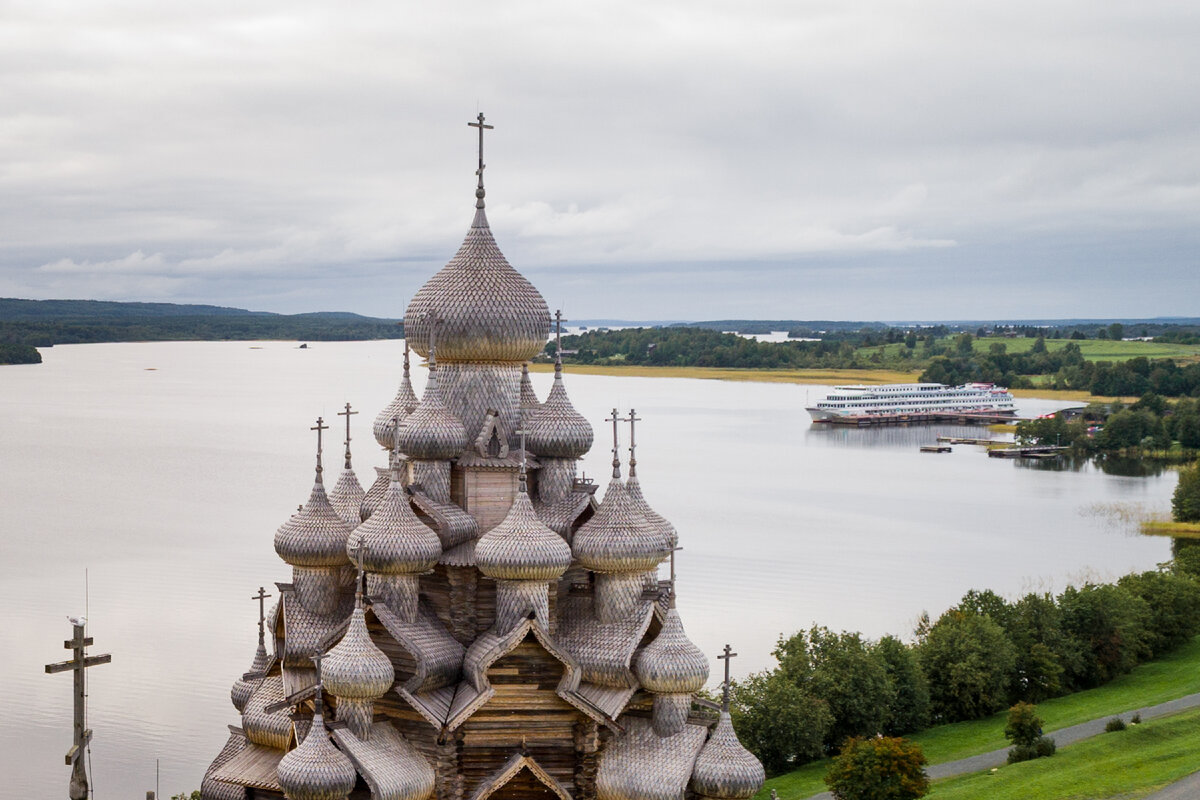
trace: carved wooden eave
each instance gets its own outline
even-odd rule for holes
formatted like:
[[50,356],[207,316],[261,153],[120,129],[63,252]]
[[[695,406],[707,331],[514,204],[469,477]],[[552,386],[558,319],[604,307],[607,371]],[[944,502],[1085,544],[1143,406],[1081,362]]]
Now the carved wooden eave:
[[573,800],[570,793],[532,757],[526,754],[518,754],[513,756],[495,773],[483,780],[472,794],[469,800],[486,800],[520,774],[523,770],[527,770],[532,776],[561,800]]

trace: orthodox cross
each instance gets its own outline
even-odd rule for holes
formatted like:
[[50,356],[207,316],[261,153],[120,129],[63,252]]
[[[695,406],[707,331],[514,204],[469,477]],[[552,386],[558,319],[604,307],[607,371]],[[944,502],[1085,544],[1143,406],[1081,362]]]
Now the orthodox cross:
[[257,595],[251,597],[251,599],[258,599],[260,606],[259,633],[259,643],[261,646],[264,642],[265,608],[265,600],[273,595],[265,594],[265,588],[260,586]]
[[74,679],[74,731],[73,744],[65,756],[65,764],[73,768],[69,786],[69,797],[73,800],[86,800],[89,795],[87,775],[85,770],[84,753],[92,737],[92,731],[86,727],[86,694],[85,669],[97,665],[111,663],[111,654],[87,656],[84,649],[93,643],[92,637],[85,636],[85,621],[72,618],[73,639],[64,641],[64,648],[72,650],[73,658],[68,661],[45,665],[45,674],[53,674],[72,670]]
[[561,329],[563,321],[569,321],[567,320],[563,319],[561,309],[555,311],[556,331],[556,364],[561,364]]
[[528,432],[523,426],[515,432],[519,436],[521,456],[519,478],[519,490],[522,494],[527,492],[527,475],[526,452],[526,436]]
[[612,446],[613,458],[612,464],[613,470],[612,476],[615,480],[620,478],[620,466],[618,454],[619,449],[618,422],[627,421],[619,417],[618,409],[613,407],[611,418],[606,418],[605,422],[612,422],[613,426],[613,448]]
[[314,687],[315,691],[314,712],[317,716],[323,713],[322,700],[321,664],[324,657],[320,650],[314,651],[314,655],[310,657],[315,666],[315,682]]
[[362,596],[365,591],[365,576],[363,567],[362,554],[364,547],[362,538],[360,536],[353,546],[346,549],[357,569],[356,594],[356,599],[361,602]]
[[635,450],[636,446],[635,439],[635,423],[642,420],[636,416],[636,410],[631,408],[630,413],[630,417],[626,419],[630,424],[630,445],[629,450],[630,454],[629,467],[629,474],[631,478],[636,476],[636,461]]
[[400,449],[399,444],[401,431],[398,416],[393,416],[391,420],[393,435],[393,446],[389,456],[389,467],[392,473],[391,478],[396,481],[400,480],[398,472],[400,468]]
[[435,316],[433,312],[425,312],[424,317],[429,320],[430,327],[429,334],[429,362],[431,373],[436,367],[436,342],[438,330],[444,319]]
[[350,416],[360,413],[356,411],[351,411],[351,404],[347,402],[345,405],[345,410],[337,413],[337,415],[346,417],[345,460],[345,469],[351,469],[351,455],[350,444],[351,440],[350,421]]
[[725,644],[723,654],[718,656],[718,659],[725,661],[725,677],[723,687],[723,695],[722,710],[727,712],[729,708],[730,680],[730,666],[732,657],[736,657],[738,654],[734,652],[729,644]]
[[477,122],[468,122],[468,126],[475,127],[479,130],[478,167],[478,174],[480,178],[480,183],[482,186],[482,174],[485,167],[483,159],[483,152],[484,130],[490,129],[494,129],[493,125],[484,124],[485,117],[481,111],[477,117]]
[[309,429],[317,431],[317,465],[316,470],[319,475],[322,471],[322,432],[329,427],[323,424],[323,418],[318,417],[315,425]]

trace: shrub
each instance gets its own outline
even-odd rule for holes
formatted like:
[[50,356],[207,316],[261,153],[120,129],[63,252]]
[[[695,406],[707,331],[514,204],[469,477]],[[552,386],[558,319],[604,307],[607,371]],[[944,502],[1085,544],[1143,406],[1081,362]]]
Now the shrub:
[[1007,760],[1010,764],[1042,757],[1053,755],[1056,749],[1054,740],[1042,735],[1042,721],[1036,713],[1035,705],[1019,702],[1010,709],[1008,721],[1004,732],[1007,739],[1015,745],[1009,752]]
[[834,758],[824,779],[836,800],[913,800],[924,796],[929,790],[929,780],[923,768],[927,761],[919,745],[898,737],[877,737],[870,738],[852,737],[846,741],[839,755]]
[[1105,732],[1113,732],[1125,730],[1127,726],[1125,722],[1119,717],[1114,717],[1107,722],[1105,726]]
[[1142,721],[1140,713],[1136,713],[1131,717],[1130,724],[1137,725],[1141,723]]

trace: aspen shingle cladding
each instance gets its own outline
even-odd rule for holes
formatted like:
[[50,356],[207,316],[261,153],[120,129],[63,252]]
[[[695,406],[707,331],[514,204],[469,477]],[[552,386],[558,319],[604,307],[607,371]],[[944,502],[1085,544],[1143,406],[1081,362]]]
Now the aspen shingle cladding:
[[[503,260],[480,209],[460,253],[414,297],[407,314],[409,338],[424,356],[433,317],[443,320],[437,334],[438,369],[419,437],[409,432],[414,451],[440,460],[415,462],[399,456],[412,512],[438,536],[438,563],[418,577],[419,600],[405,609],[391,609],[382,593],[366,602],[365,634],[391,664],[396,682],[374,702],[374,721],[359,714],[353,729],[337,718],[337,698],[330,698],[332,746],[350,758],[376,800],[533,800],[681,800],[691,779],[693,791],[738,800],[761,785],[753,758],[740,749],[725,716],[705,751],[707,727],[690,715],[674,735],[655,733],[650,720],[651,693],[644,691],[631,668],[670,614],[654,569],[673,541],[674,529],[646,505],[636,480],[612,482],[602,505],[592,498],[597,486],[575,479],[574,456],[591,443],[591,426],[571,409],[559,372],[549,409],[539,402],[520,363],[541,350],[549,330],[549,311],[538,292]],[[309,657],[338,645],[352,612],[354,584],[345,549],[354,525],[351,500],[338,516],[318,485],[305,509],[280,528],[279,553],[293,566],[292,583],[279,583],[281,600],[266,618],[274,647],[263,676],[246,677],[238,686],[246,732],[232,735],[205,777],[206,800],[241,800],[249,787],[274,794],[281,790],[269,767],[309,731],[315,673]],[[549,584],[548,615],[523,620],[510,601],[497,622],[497,585],[476,567],[476,545],[482,535],[507,517],[515,494],[519,454],[514,435],[540,411],[544,451],[527,453],[529,498],[538,520],[575,549],[571,568]],[[684,704],[695,681],[678,681],[669,658],[647,672],[649,684]],[[396,403],[375,419],[382,444],[392,442],[391,411],[416,414],[419,402],[404,380]],[[390,471],[377,468],[378,478],[361,500],[359,518],[368,518],[384,499]],[[624,584],[607,583],[609,570],[629,574]],[[612,603],[596,603],[597,586],[611,594]],[[699,658],[684,677],[702,674]],[[352,797],[366,796],[361,782]]]

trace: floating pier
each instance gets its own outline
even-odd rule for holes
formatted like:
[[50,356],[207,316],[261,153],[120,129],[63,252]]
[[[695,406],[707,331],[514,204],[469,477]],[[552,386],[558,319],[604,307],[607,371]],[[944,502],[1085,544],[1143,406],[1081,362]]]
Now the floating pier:
[[998,458],[1051,458],[1058,457],[1064,451],[1069,449],[1065,446],[1033,446],[1031,447],[1015,447],[990,449],[988,453],[989,457]]
[[955,437],[948,436],[938,436],[936,441],[940,443],[951,444],[982,445],[985,446],[1000,443],[1000,440],[985,438]]
[[920,452],[927,453],[947,453],[952,452],[952,447],[945,445],[925,445],[920,447]]

